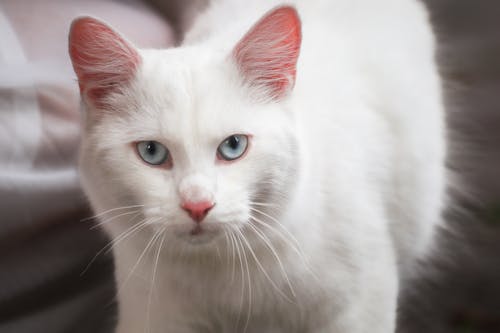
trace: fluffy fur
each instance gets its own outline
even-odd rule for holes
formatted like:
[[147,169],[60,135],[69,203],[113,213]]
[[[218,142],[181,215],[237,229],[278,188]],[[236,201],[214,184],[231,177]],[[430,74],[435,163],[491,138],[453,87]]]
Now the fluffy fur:
[[[399,278],[411,274],[412,263],[427,250],[443,203],[445,145],[440,85],[434,60],[434,42],[425,11],[415,0],[311,0],[296,3],[302,39],[297,64],[282,66],[298,49],[271,41],[291,37],[271,22],[256,38],[244,39],[257,21],[279,2],[263,1],[215,1],[196,23],[181,47],[167,50],[136,50],[124,39],[91,18],[78,19],[70,34],[70,50],[87,53],[86,68],[73,51],[72,58],[81,86],[100,87],[99,95],[82,93],[86,114],[80,158],[82,183],[92,205],[112,239],[119,293],[118,333],[157,332],[268,332],[388,333],[394,331]],[[169,149],[174,163],[169,169],[147,166],[137,155],[133,142],[156,139]],[[251,134],[251,146],[244,157],[229,164],[216,160],[217,146],[231,134]],[[201,224],[205,232],[191,236],[194,223],[180,206],[184,196],[191,198],[210,197],[217,203]],[[278,61],[278,66],[266,67],[269,62],[247,63],[240,57],[242,45],[260,60]],[[85,68],[118,74],[99,86],[99,75],[85,79]],[[133,76],[123,67],[124,59],[132,59]],[[83,32],[95,38],[79,38]]]

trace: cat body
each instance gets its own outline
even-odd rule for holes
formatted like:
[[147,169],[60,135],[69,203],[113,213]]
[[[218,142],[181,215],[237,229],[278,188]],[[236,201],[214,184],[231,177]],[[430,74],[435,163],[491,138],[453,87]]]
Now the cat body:
[[[70,38],[70,51],[86,109],[80,164],[82,183],[92,205],[114,243],[119,309],[118,333],[155,332],[193,333],[198,332],[330,332],[394,332],[399,280],[412,273],[412,263],[429,249],[434,228],[439,222],[444,196],[445,133],[440,84],[434,59],[434,44],[426,13],[416,0],[338,0],[334,1],[304,1],[293,4],[297,11],[276,1],[216,1],[198,19],[181,47],[167,50],[137,50],[102,23],[86,17],[74,22]],[[146,165],[138,156],[135,143],[153,139],[167,146],[172,163],[161,167]],[[232,134],[243,134],[250,140],[245,154],[235,161],[221,161],[217,146]],[[183,208],[184,201],[208,201],[214,203],[202,221],[193,221]]]

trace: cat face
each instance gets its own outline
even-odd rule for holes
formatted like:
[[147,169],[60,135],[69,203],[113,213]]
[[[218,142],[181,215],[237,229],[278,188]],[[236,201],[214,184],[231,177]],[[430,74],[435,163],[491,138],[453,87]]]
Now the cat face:
[[[277,21],[271,12],[245,36],[230,54],[215,52],[208,46],[190,47],[167,50],[137,50],[108,27],[93,19],[83,18],[74,22],[70,39],[70,51],[87,111],[87,119],[81,156],[81,170],[83,186],[98,213],[118,207],[132,206],[119,221],[103,224],[113,232],[122,231],[133,225],[143,224],[144,230],[161,233],[172,239],[199,245],[211,243],[229,229],[244,232],[249,224],[267,223],[286,206],[300,161],[292,113],[287,107],[290,92],[293,85],[300,33],[293,37],[290,46],[284,47],[286,42],[269,21]],[[269,52],[264,55],[255,40],[262,40],[262,24],[268,32],[274,32],[280,51],[286,51],[280,62]],[[284,6],[279,17],[297,25],[296,12]],[[275,61],[267,61],[268,69],[252,62],[264,56]],[[95,51],[106,45],[104,54]],[[89,62],[97,62],[99,66],[88,67]]]

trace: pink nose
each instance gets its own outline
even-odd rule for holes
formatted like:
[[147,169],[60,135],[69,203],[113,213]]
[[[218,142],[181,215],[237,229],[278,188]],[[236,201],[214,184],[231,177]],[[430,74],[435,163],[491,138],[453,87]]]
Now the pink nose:
[[208,213],[213,207],[216,204],[210,201],[192,202],[187,201],[182,203],[181,207],[189,214],[191,218],[197,222],[201,222]]

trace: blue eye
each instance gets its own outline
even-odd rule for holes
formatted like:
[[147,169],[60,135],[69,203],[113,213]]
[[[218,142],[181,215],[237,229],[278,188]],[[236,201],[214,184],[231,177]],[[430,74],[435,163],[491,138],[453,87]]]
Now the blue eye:
[[140,157],[147,163],[153,165],[160,165],[166,162],[169,158],[169,153],[167,148],[161,144],[155,141],[142,141],[137,143],[137,151]]
[[232,135],[227,138],[219,145],[218,150],[218,156],[222,159],[227,161],[231,161],[240,158],[245,152],[248,146],[248,137],[245,135]]

